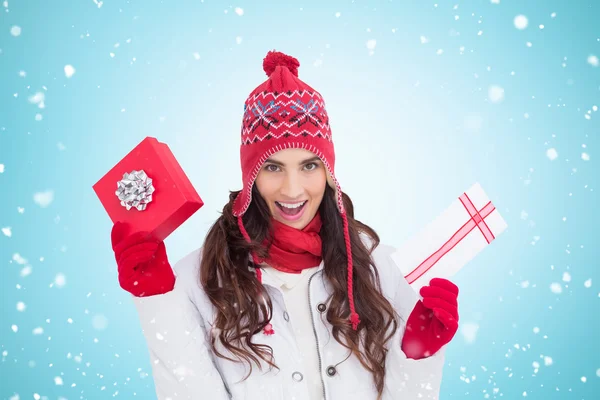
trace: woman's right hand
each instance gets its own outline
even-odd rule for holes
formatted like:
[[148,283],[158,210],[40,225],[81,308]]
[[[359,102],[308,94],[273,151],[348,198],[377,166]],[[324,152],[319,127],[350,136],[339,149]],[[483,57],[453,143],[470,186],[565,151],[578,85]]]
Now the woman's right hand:
[[168,260],[164,242],[153,239],[148,232],[139,232],[128,234],[130,228],[128,224],[117,221],[112,228],[111,237],[112,246],[118,267],[118,273],[119,283],[122,288],[137,297],[144,297],[167,293],[173,289],[175,282],[175,276]]

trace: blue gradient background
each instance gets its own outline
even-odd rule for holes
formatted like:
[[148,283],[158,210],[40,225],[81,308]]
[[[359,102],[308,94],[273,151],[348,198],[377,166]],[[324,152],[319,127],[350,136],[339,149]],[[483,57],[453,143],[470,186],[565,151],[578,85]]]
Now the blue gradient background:
[[[473,183],[479,181],[510,227],[454,278],[459,287],[462,327],[478,327],[474,341],[463,329],[448,348],[441,398],[600,399],[600,292],[598,185],[599,114],[591,107],[600,105],[600,70],[587,61],[590,55],[600,56],[600,3],[595,1],[439,1],[328,1],[281,2],[153,1],[106,1],[100,8],[92,1],[10,1],[0,9],[0,160],[0,228],[10,228],[11,235],[0,234],[0,399],[66,399],[155,398],[148,355],[135,310],[127,294],[119,288],[109,237],[111,224],[91,186],[146,135],[167,142],[204,200],[206,205],[166,240],[172,263],[201,245],[207,231],[227,200],[229,190],[240,190],[239,139],[243,102],[250,91],[265,79],[261,61],[269,49],[277,49],[300,59],[300,78],[319,90],[326,100],[336,143],[338,179],[355,204],[357,217],[377,230],[385,243],[398,245],[421,229]],[[487,91],[495,84],[505,89],[502,102],[491,102]],[[44,208],[34,201],[34,193],[53,192],[53,201]],[[518,31],[512,22],[519,13],[528,16],[529,27]],[[39,91],[45,93],[44,109],[27,100]],[[65,286],[52,285],[58,273],[66,277]],[[65,76],[64,65],[77,69],[71,79]],[[551,161],[545,152],[555,148],[559,157]],[[562,294],[549,289],[554,282],[562,285]],[[14,25],[21,27],[20,36],[10,35]],[[26,304],[25,311],[17,311],[18,301]],[[368,40],[377,40],[371,55]],[[28,264],[32,274],[20,275]],[[19,265],[15,253],[27,261]],[[44,334],[32,334],[40,326]],[[242,7],[243,17],[233,10]]]

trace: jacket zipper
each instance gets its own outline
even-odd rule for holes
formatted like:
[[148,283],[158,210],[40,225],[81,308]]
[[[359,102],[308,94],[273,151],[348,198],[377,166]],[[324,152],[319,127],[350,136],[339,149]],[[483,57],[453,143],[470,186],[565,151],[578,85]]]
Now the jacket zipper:
[[323,400],[327,400],[325,389],[325,384],[323,380],[322,371],[322,362],[320,353],[319,348],[319,342],[314,322],[313,311],[313,306],[311,302],[310,289],[310,285],[313,277],[321,271],[317,271],[309,278],[308,287],[308,298],[311,317],[311,321],[313,328],[313,332],[316,340],[317,346],[317,352],[319,363],[319,375],[322,383],[323,395]]

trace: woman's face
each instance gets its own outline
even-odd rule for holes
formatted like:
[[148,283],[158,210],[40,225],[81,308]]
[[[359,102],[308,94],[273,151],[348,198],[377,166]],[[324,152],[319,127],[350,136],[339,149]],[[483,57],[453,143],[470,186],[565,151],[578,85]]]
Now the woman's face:
[[307,226],[317,213],[324,194],[327,183],[327,171],[321,160],[312,152],[302,149],[291,148],[279,151],[265,161],[255,181],[258,191],[266,202],[274,219],[284,224],[300,230]]

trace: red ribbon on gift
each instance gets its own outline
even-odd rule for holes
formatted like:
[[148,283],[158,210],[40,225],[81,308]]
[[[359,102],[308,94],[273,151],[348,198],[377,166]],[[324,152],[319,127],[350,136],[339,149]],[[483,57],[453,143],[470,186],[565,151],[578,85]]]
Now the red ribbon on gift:
[[477,227],[489,245],[495,237],[485,220],[496,208],[490,201],[478,211],[465,191],[459,198],[470,217],[445,243],[405,277],[410,284],[414,282],[422,276],[428,271],[443,257],[464,239],[471,231]]

